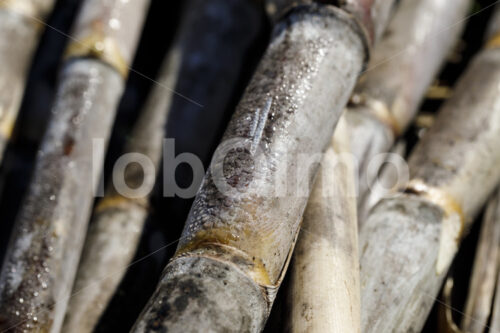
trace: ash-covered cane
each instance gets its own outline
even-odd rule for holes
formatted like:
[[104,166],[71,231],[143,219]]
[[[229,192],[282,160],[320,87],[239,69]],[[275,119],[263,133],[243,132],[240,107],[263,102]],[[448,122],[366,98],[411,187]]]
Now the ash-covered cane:
[[461,240],[476,214],[494,189],[500,178],[500,151],[497,146],[500,141],[500,101],[498,90],[500,83],[500,50],[498,42],[488,42],[485,49],[476,56],[457,85],[452,98],[446,102],[434,124],[417,146],[409,159],[410,175],[411,179],[405,192],[400,197],[383,200],[373,209],[360,234],[362,303],[362,332],[396,332],[419,331],[423,325]]
[[[16,222],[0,277],[0,326],[2,331],[7,330],[17,332],[56,332],[60,330],[77,267],[95,190],[99,181],[106,143],[110,133],[116,109],[124,88],[124,84],[134,52],[149,1],[145,0],[124,1],[120,0],[89,0],[84,3],[73,31],[65,62],[62,68],[57,96],[48,130],[41,145],[30,187]],[[104,145],[93,147],[93,139],[100,139]]]
[[[155,292],[133,328],[133,332],[156,330],[179,332],[203,330],[212,331],[243,331],[256,332],[263,328],[285,271],[297,236],[301,220],[318,166],[317,162],[330,141],[335,126],[367,58],[367,52],[376,28],[383,24],[371,9],[375,6],[391,7],[392,1],[357,1],[358,6],[337,7],[329,4],[309,4],[295,7],[280,19],[274,30],[271,42],[233,117],[217,150],[192,207],[175,256],[167,266]],[[349,12],[353,8],[362,10]]]
[[[456,0],[451,7],[448,0],[402,0],[389,24],[387,31],[375,48],[371,61],[356,87],[347,109],[346,117],[351,129],[351,149],[358,160],[359,180],[359,203],[361,208],[376,175],[376,171],[369,173],[367,169],[379,167],[372,163],[375,156],[389,151],[397,137],[403,133],[415,115],[428,88],[434,79],[452,48],[457,41],[464,27],[464,18],[471,4],[471,0]],[[361,227],[364,221],[360,219]]]
[[55,0],[0,0],[0,116],[0,161],[2,160],[4,151],[10,139],[20,107],[26,83],[28,73],[39,39],[44,28],[44,22],[54,6]]
[[[193,114],[193,121],[188,126],[204,125],[211,133],[212,138],[203,131],[193,132],[189,140],[215,144],[214,138],[229,104],[247,53],[259,34],[264,18],[258,5],[250,0],[196,0],[191,3],[186,12],[179,35],[163,66],[158,79],[161,84],[155,85],[129,139],[124,153],[141,154],[149,159],[146,165],[151,169],[144,170],[130,167],[125,170],[125,184],[134,188],[151,189],[162,157],[162,145],[167,120],[172,111],[183,117]],[[135,253],[148,211],[148,196],[134,191],[120,193],[112,186],[96,208],[87,236],[73,291],[74,295],[70,300],[63,331],[72,332],[91,332],[111,299]],[[182,97],[164,87],[180,92]]]
[[289,298],[288,306],[291,315],[286,325],[291,325],[287,331],[294,332],[324,333],[333,332],[360,332],[360,302],[359,269],[356,199],[353,162],[349,147],[349,131],[344,118],[340,119],[330,146],[324,154],[319,173],[305,212],[301,230],[292,262]]

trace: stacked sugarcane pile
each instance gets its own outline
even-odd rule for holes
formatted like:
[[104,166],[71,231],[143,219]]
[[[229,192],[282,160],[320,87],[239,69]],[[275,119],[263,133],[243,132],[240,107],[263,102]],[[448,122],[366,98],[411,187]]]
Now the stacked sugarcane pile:
[[[500,7],[489,1],[449,0],[189,0],[178,6],[157,0],[82,0],[71,31],[62,31],[51,26],[49,16],[65,11],[65,0],[0,0],[0,160],[16,157],[16,142],[22,142],[25,105],[38,105],[29,100],[29,68],[38,64],[36,49],[44,34],[57,33],[68,39],[65,55],[61,59],[48,125],[37,152],[25,197],[18,206],[0,272],[0,332],[258,332],[266,329],[299,332],[418,332],[424,328],[431,332],[493,332],[500,329],[500,197]],[[458,288],[457,268],[463,255],[471,257],[466,290]],[[0,177],[8,175],[9,163],[2,163]],[[7,186],[0,197],[0,209],[9,191]],[[463,241],[471,231],[477,242]],[[456,294],[467,300],[457,305]]]

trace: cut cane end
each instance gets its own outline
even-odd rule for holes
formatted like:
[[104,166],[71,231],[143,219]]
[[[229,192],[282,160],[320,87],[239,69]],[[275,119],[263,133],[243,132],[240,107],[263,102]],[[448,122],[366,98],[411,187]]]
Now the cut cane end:
[[447,270],[457,251],[459,245],[464,233],[465,225],[465,219],[464,214],[460,205],[450,194],[443,190],[426,185],[423,181],[416,179],[409,182],[406,193],[419,196],[441,208],[444,213],[443,219],[441,225],[441,231],[438,255],[436,265],[436,275],[440,275]]
[[[324,17],[330,17],[343,23],[358,37],[363,49],[363,63],[365,67],[368,63],[372,50],[373,40],[371,34],[360,19],[342,7],[338,7],[331,4],[311,3],[307,3],[305,4],[299,1],[276,12],[278,13],[275,17],[275,22],[285,22],[287,24],[296,20],[300,20],[301,16],[314,15],[318,15]],[[280,30],[280,23],[275,26]]]

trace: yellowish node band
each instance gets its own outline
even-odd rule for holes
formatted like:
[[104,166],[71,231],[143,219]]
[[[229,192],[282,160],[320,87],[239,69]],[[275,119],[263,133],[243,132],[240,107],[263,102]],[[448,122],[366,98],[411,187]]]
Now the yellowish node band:
[[485,48],[489,49],[498,48],[500,47],[500,33],[497,33],[487,42]]
[[443,190],[435,187],[430,186],[421,180],[415,179],[409,182],[405,192],[410,192],[420,196],[428,200],[433,203],[442,208],[446,215],[449,216],[456,214],[460,217],[461,226],[461,230],[463,230],[465,223],[465,217],[461,205],[450,194]]
[[147,210],[149,206],[146,199],[128,198],[118,195],[113,195],[111,196],[107,196],[100,200],[95,209],[95,213],[99,213],[110,209],[114,209],[122,207],[123,208],[129,207],[131,205],[137,205],[142,207]]
[[98,59],[114,68],[122,77],[127,78],[129,71],[129,67],[126,61],[122,55],[119,47],[115,39],[108,37],[101,33],[96,32],[91,34],[83,40],[75,40],[71,42],[66,51],[65,59],[89,57]]
[[401,134],[401,129],[398,120],[394,116],[391,111],[389,106],[385,102],[367,96],[363,94],[355,94],[351,99],[351,103],[355,105],[364,105],[372,116],[388,127],[393,133],[396,138]]
[[225,239],[220,236],[227,237],[220,230],[216,229],[208,231],[203,231],[195,237],[193,241],[178,249],[173,259],[184,257],[205,257],[220,261],[233,262],[236,257],[241,264],[236,266],[255,282],[262,286],[268,286],[272,285],[271,279],[264,265],[260,259],[254,257],[252,258],[245,252],[229,244],[224,244]]
[[5,139],[10,139],[12,135],[14,129],[15,123],[15,119],[11,113],[7,113],[2,117],[0,119],[0,136]]

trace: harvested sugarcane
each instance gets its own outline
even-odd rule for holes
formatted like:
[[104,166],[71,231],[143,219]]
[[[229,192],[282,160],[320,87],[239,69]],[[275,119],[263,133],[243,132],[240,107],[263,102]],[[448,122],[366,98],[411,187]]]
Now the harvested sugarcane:
[[462,331],[470,333],[483,333],[488,325],[488,320],[491,314],[493,299],[497,281],[500,256],[500,193],[498,190],[490,202],[486,210],[474,263],[470,285],[464,313],[461,325]]
[[[471,4],[470,0],[453,1],[453,7],[448,0],[402,0],[389,24],[388,31],[377,46],[366,72],[361,78],[351,99],[346,116],[351,129],[352,152],[358,160],[359,180],[359,200],[361,204],[367,199],[368,191],[374,180],[375,173],[369,176],[368,168],[373,158],[378,154],[387,152],[393,145],[396,138],[404,132],[415,115],[426,92],[450,51],[457,41],[464,26],[463,20]],[[359,221],[361,228],[365,219],[360,218]]]
[[291,327],[286,331],[295,332],[325,333],[330,332],[360,332],[360,305],[359,270],[356,201],[353,161],[349,153],[349,134],[344,118],[341,118],[330,147],[325,152],[317,179],[304,214],[302,226],[291,266],[290,297],[289,305],[291,316],[289,323]]
[[362,303],[362,332],[394,332],[419,331],[423,325],[461,240],[479,210],[500,180],[500,152],[497,148],[500,137],[500,107],[498,89],[500,82],[500,49],[496,43],[488,43],[486,48],[477,55],[457,85],[452,98],[446,102],[433,126],[417,146],[409,159],[410,181],[406,190],[400,197],[381,201],[372,211],[360,235]]
[[[200,326],[209,331],[258,331],[263,328],[289,260],[318,165],[317,161],[311,167],[311,159],[319,158],[328,145],[335,126],[367,57],[367,52],[375,34],[384,23],[373,9],[381,7],[388,11],[393,1],[356,1],[357,6],[335,6],[328,4],[312,4],[294,7],[277,24],[270,44],[234,115],[216,152],[193,205],[175,256],[167,266],[157,289],[131,331],[167,330],[171,332],[196,331]],[[286,172],[288,163],[294,168],[288,172],[297,176],[274,181]],[[288,193],[278,195],[274,184],[285,184]],[[302,156],[307,165],[301,167],[298,161]]]
[[148,4],[147,0],[124,1],[120,0],[89,0],[84,3],[73,31],[73,39],[68,48],[67,59],[63,66],[52,118],[38,154],[32,182],[16,222],[0,277],[0,329],[18,332],[58,332],[61,327],[77,267],[95,189],[100,176],[100,166],[104,157],[104,149],[93,150],[93,139],[100,139],[105,143],[109,136],[116,108],[122,94],[129,64],[132,59]]
[[[255,3],[247,0],[195,0],[189,6],[178,38],[163,66],[158,81],[162,84],[155,86],[125,148],[126,153],[141,154],[148,157],[155,169],[159,167],[162,154],[162,140],[165,135],[165,126],[171,110],[179,116],[192,118],[190,125],[199,127],[204,126],[205,130],[193,129],[190,133],[190,141],[204,140],[204,145],[215,144],[214,139],[216,131],[231,100],[233,88],[236,84],[247,52],[258,36],[264,19]],[[74,295],[70,300],[63,331],[68,332],[91,332],[119,284],[135,253],[148,211],[148,196],[135,197],[120,194],[112,186],[96,208],[93,221],[90,225],[74,287]],[[128,168],[125,172],[125,183],[134,188],[145,185],[142,180],[144,171]],[[183,94],[181,97],[163,87],[171,87]],[[200,153],[209,149],[198,147],[197,156],[203,158]],[[182,96],[188,96],[197,103],[187,100]]]
[[2,159],[5,148],[11,136],[20,106],[24,91],[29,68],[43,28],[43,22],[53,7],[55,0],[0,0],[0,118],[0,162]]

